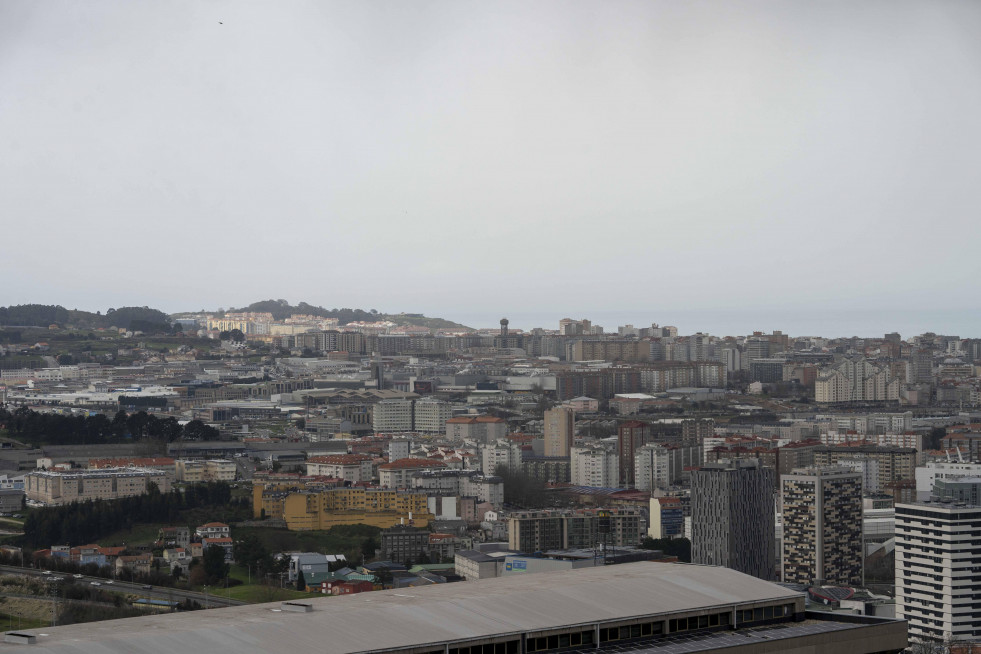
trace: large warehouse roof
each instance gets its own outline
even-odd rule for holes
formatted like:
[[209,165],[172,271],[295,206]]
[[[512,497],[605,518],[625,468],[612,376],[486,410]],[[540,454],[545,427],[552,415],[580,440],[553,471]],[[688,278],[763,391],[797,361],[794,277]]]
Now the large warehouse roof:
[[0,652],[20,648],[39,653],[149,654],[194,651],[247,653],[281,651],[324,651],[338,654],[381,650],[620,619],[636,616],[671,613],[757,601],[796,600],[801,594],[726,568],[642,562],[614,566],[405,589],[311,599],[312,612],[283,611],[280,602],[174,614],[168,614],[34,630],[36,644],[27,647],[0,643]]

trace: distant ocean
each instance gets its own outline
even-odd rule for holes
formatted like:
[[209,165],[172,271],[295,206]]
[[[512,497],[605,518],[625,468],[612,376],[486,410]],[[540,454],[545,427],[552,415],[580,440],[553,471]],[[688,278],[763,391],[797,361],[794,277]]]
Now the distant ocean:
[[615,332],[619,326],[631,324],[637,327],[649,327],[653,322],[661,326],[675,325],[682,335],[703,332],[717,336],[744,335],[759,331],[767,333],[777,330],[793,336],[858,337],[881,337],[886,333],[899,332],[903,339],[926,332],[970,338],[981,338],[981,309],[899,310],[840,309],[836,310],[704,310],[656,310],[592,311],[585,309],[563,313],[539,311],[466,312],[458,313],[450,310],[428,313],[475,328],[497,327],[501,318],[508,318],[510,327],[525,330],[534,328],[557,329],[561,318],[588,319],[595,325],[602,325],[606,332]]

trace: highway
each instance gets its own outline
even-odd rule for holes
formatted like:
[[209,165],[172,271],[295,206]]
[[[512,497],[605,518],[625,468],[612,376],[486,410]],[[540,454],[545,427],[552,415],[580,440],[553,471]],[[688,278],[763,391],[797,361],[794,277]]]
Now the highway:
[[[203,607],[212,608],[243,605],[248,603],[240,600],[230,599],[210,593],[206,594],[188,590],[158,586],[148,589],[143,588],[143,584],[118,580],[112,581],[99,577],[84,576],[80,579],[73,579],[74,583],[87,584],[98,582],[103,590],[107,590],[128,593],[151,599],[157,599],[171,601],[181,601],[185,599],[189,599],[199,602]],[[51,575],[45,575],[43,570],[13,566],[0,565],[0,573],[29,575],[43,578],[62,577],[72,577],[72,574],[53,571]],[[225,589],[219,587],[219,592]]]

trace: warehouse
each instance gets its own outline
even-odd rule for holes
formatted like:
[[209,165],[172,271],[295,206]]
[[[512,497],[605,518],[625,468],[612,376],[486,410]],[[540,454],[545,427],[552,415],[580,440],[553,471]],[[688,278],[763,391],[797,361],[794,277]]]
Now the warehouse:
[[0,652],[19,650],[41,653],[157,654],[191,651],[248,653],[293,651],[339,653],[380,652],[466,654],[623,650],[668,653],[726,650],[729,654],[805,650],[810,654],[867,654],[899,651],[906,647],[906,622],[855,616],[840,617],[805,613],[803,595],[729,569],[706,566],[640,562],[621,565],[306,600],[289,603],[264,604],[82,624],[32,631],[30,648],[11,644],[0,645]]

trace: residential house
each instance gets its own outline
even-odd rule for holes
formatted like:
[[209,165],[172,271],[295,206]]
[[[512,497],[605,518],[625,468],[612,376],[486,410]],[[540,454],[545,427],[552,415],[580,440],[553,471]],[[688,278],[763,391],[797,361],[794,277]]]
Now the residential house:
[[198,537],[202,539],[209,538],[230,538],[230,527],[226,524],[218,522],[211,522],[197,527],[195,532]]

